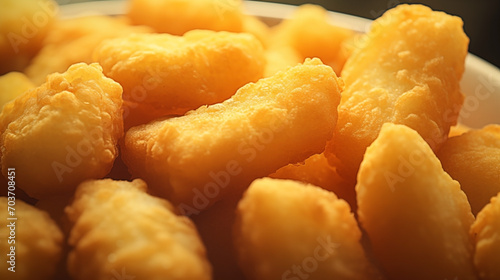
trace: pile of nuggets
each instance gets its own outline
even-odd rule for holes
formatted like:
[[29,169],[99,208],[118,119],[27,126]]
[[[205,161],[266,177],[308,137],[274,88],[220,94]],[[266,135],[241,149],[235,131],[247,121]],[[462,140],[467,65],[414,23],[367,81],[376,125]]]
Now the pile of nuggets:
[[[325,9],[312,5],[299,6],[291,17],[272,27],[256,17],[244,13],[240,0],[130,0],[124,16],[86,16],[62,19],[57,15],[57,5],[49,0],[7,1],[11,8],[0,10],[0,42],[1,70],[0,158],[2,173],[1,221],[7,222],[9,201],[15,196],[15,272],[9,271],[10,227],[0,226],[1,279],[151,279],[261,279],[436,279],[500,279],[500,125],[495,123],[476,130],[456,123],[464,98],[459,86],[469,41],[460,18],[419,5],[398,5],[374,21],[368,34],[359,34],[330,24]],[[15,181],[15,191],[5,190]]]

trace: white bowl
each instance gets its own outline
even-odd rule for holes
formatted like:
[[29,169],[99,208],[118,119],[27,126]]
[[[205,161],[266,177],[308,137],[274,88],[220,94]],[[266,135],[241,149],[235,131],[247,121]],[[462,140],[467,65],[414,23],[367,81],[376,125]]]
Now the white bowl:
[[[466,97],[459,119],[461,123],[474,128],[480,128],[487,124],[494,123],[500,124],[500,69],[474,55],[469,53],[466,59],[466,68],[461,83],[461,88]],[[113,0],[111,1],[100,1],[63,5],[61,7],[61,16],[66,18],[87,15],[103,14],[106,15],[121,15],[126,13],[127,2],[123,0]],[[258,16],[268,24],[273,25],[278,23],[283,19],[289,18],[298,6],[265,2],[249,1],[244,1],[244,9],[247,14]],[[330,20],[332,24],[359,32],[367,32],[371,24],[371,20],[350,15],[334,12],[329,12]]]

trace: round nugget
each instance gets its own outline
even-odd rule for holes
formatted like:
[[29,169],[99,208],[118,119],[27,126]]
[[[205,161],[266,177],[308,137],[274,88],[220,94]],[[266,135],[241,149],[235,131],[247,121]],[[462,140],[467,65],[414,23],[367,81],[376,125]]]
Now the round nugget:
[[117,143],[123,132],[121,86],[103,75],[101,67],[97,64],[87,65],[82,63],[73,65],[63,74],[57,73],[49,76],[46,83],[27,92],[5,106],[0,116],[0,149],[2,171],[5,176],[8,168],[16,168],[19,174],[16,182],[27,194],[35,198],[42,198],[57,194],[70,194],[79,183],[86,179],[104,177],[111,169],[114,161],[118,154]]
[[[0,232],[0,237],[2,241],[0,244],[0,279],[23,280],[47,280],[52,279],[56,272],[57,266],[62,256],[63,241],[63,235],[54,221],[50,218],[48,214],[18,199],[12,205],[12,200],[5,197],[0,197],[0,217],[1,221]],[[14,272],[9,269],[13,265]],[[10,215],[10,211],[13,211],[13,215]],[[13,218],[17,220],[8,220]]]
[[500,262],[500,191],[496,196],[491,199],[490,203],[485,206],[479,213],[476,220],[471,227],[471,233],[475,241],[474,263],[481,279],[484,280],[493,280],[500,279],[500,266],[498,265]]
[[379,279],[378,271],[368,260],[360,242],[361,232],[348,204],[343,200],[338,198],[332,193],[315,186],[303,184],[295,181],[265,178],[255,180],[247,190],[237,209],[237,220],[234,228],[236,249],[239,263],[249,280],[300,279],[337,279],[341,280],[370,279]]
[[500,191],[500,125],[490,125],[478,130],[473,130],[458,136],[448,139],[438,153],[439,160],[440,159],[444,169],[451,177],[460,182],[461,188],[466,194],[471,205],[473,214],[477,214],[490,200],[494,196]]

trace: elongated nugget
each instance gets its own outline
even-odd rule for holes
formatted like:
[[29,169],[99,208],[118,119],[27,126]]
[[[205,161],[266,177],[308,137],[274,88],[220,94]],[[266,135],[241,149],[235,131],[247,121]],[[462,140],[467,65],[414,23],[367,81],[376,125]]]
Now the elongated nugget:
[[159,280],[167,279],[178,280],[192,280],[211,279],[211,268],[205,256],[205,249],[192,222],[187,217],[175,215],[171,204],[167,201],[147,194],[147,186],[142,180],[126,181],[114,181],[110,179],[87,181],[78,186],[73,203],[66,210],[68,216],[73,225],[68,243],[73,247],[68,257],[68,269],[72,277],[77,280],[108,280],[121,275],[138,279]]
[[475,242],[474,263],[481,280],[491,280],[500,279],[500,268],[498,264],[500,263],[500,191],[496,196],[491,199],[490,203],[485,206],[479,213],[476,220],[471,227],[471,234],[473,237]]
[[154,0],[131,0],[127,15],[129,16],[134,24],[144,24],[152,27],[158,32],[163,32],[178,35],[182,35],[186,32],[195,29],[205,29],[219,31],[241,32],[243,28],[243,14],[241,6],[242,0],[164,0],[160,1]]
[[187,213],[196,213],[223,197],[228,192],[241,191],[256,178],[266,176],[285,164],[303,161],[308,157],[323,150],[326,142],[331,137],[336,121],[336,108],[339,102],[342,83],[330,67],[323,65],[319,59],[313,59],[268,78],[244,86],[232,97],[223,103],[210,106],[204,106],[181,117],[163,120],[132,128],[126,133],[123,149],[123,158],[133,176],[143,178],[155,192],[170,199],[173,203]]
[[125,18],[106,16],[83,16],[57,21],[49,32],[44,41],[44,45],[33,59],[25,70],[28,77],[37,85],[42,84],[48,75],[57,72],[63,73],[67,68],[73,64],[82,62],[89,63],[93,62],[92,57],[93,50],[104,40],[128,35],[132,33],[139,33],[152,32],[152,29],[144,26],[130,26]]
[[471,205],[472,210],[475,215],[500,191],[500,125],[490,125],[478,130],[473,130],[447,140],[443,146],[437,154],[442,164],[445,171],[449,173],[451,177],[460,182],[462,190],[465,192]]
[[436,151],[447,138],[449,127],[455,124],[463,101],[463,97],[458,86],[464,69],[464,60],[467,53],[468,39],[462,28],[463,23],[460,18],[440,12],[434,12],[430,8],[420,5],[401,5],[390,10],[374,22],[363,45],[355,50],[346,63],[341,75],[347,85],[339,107],[339,120],[331,148],[327,148],[327,154],[334,153],[342,162],[339,171],[344,177],[355,178],[365,150],[376,138],[383,123],[389,122],[407,125],[415,130],[428,142],[432,149]]
[[358,174],[358,182],[356,186],[359,220],[368,235],[375,255],[389,279],[427,279],[431,280],[454,279],[476,279],[472,262],[472,245],[468,230],[474,220],[467,198],[461,189],[459,183],[453,180],[442,168],[439,161],[429,146],[417,132],[403,125],[387,123],[383,125],[379,136],[368,148]]
[[[56,272],[56,268],[62,256],[63,239],[63,235],[54,221],[50,218],[48,214],[18,199],[14,201],[5,197],[0,197],[0,216],[1,220],[0,233],[1,242],[0,243],[0,278],[12,280],[46,280],[53,279]],[[16,218],[16,220],[7,220],[10,218]],[[12,210],[13,215],[9,215]]]
[[295,181],[265,178],[254,180],[237,206],[237,221],[234,228],[236,246],[240,265],[245,272],[248,280],[298,279],[344,279],[380,279],[377,271],[367,258],[360,242],[361,232],[348,204],[331,193],[312,185],[303,184]]
[[263,76],[265,62],[262,44],[253,35],[203,30],[194,30],[181,37],[167,34],[137,34],[104,42],[94,53],[94,57],[103,67],[105,74],[121,84],[124,89],[124,100],[141,104],[162,111],[157,117],[172,114],[182,114],[203,105],[212,104],[223,101],[231,96],[242,86],[249,82],[254,82]]
[[123,132],[121,86],[103,75],[101,67],[97,64],[89,65],[83,63],[73,65],[63,74],[57,73],[49,76],[46,83],[25,93],[3,107],[0,117],[0,137],[2,174],[7,175],[7,168],[16,168],[20,174],[17,178],[18,185],[29,195],[37,199],[58,194],[71,194],[79,183],[88,178],[102,178],[109,172],[118,153],[117,143]]

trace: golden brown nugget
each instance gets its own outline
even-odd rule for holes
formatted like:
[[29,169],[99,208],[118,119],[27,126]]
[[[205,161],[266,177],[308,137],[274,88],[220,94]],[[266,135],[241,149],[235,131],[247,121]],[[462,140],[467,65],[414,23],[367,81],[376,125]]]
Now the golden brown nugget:
[[315,5],[306,4],[299,7],[290,19],[284,21],[273,29],[271,46],[287,45],[292,47],[301,55],[301,59],[316,57],[320,58],[324,63],[330,65],[339,74],[344,62],[338,61],[340,48],[343,41],[354,35],[353,31],[332,25],[328,21],[327,11],[322,7]]
[[[62,256],[63,236],[60,230],[48,214],[18,199],[12,200],[5,197],[0,197],[0,217],[2,221],[0,228],[0,235],[2,242],[0,242],[0,278],[12,280],[47,280],[52,279],[56,272],[56,268]],[[10,218],[16,218],[16,220],[7,220]],[[10,211],[13,211],[14,215],[10,215]]]
[[0,77],[0,110],[7,103],[19,96],[28,90],[35,87],[35,86],[23,73],[19,72],[10,72],[6,74],[1,76]]
[[330,137],[336,122],[336,112],[342,88],[342,81],[336,77],[332,69],[324,64],[318,59],[314,59],[268,78],[244,86],[231,98],[222,103],[210,106],[204,106],[181,117],[157,121],[144,125],[131,128],[126,134],[122,151],[124,160],[133,176],[144,179],[157,194],[169,199],[186,214],[198,213],[228,193],[243,191],[255,178],[266,176],[286,164],[303,161],[308,157],[323,150],[326,142]]
[[475,242],[474,263],[481,280],[491,280],[500,279],[500,268],[498,265],[500,262],[500,191],[496,196],[491,199],[490,203],[485,206],[479,213],[471,228],[471,234],[473,237]]
[[89,63],[94,62],[92,59],[92,52],[103,40],[113,38],[124,36],[134,33],[141,33],[152,32],[151,28],[143,26],[130,26],[125,18],[105,16],[84,16],[75,18],[62,20],[57,21],[52,28],[45,39],[43,47],[30,63],[25,72],[28,76],[35,84],[39,85],[43,83],[48,75],[57,72],[63,73],[67,68],[73,64],[81,62]]
[[453,178],[459,182],[463,191],[466,193],[474,215],[476,215],[490,200],[494,196],[500,191],[500,125],[489,125],[479,130],[472,130],[459,136],[449,138],[437,154],[445,171]]
[[86,181],[78,186],[74,201],[66,210],[68,216],[73,225],[68,242],[72,248],[68,258],[68,269],[74,280],[86,279],[107,280],[112,279],[118,275],[127,275],[134,278],[154,280],[171,279],[199,280],[204,279],[211,279],[211,268],[205,256],[205,249],[192,222],[186,217],[177,215],[173,212],[174,208],[168,201],[147,194],[147,186],[142,180],[126,181],[115,181],[110,179]]
[[205,29],[217,31],[223,31],[238,32],[242,31],[243,21],[243,15],[241,7],[242,0],[165,0],[161,1],[153,0],[131,0],[127,14],[134,24],[138,24],[150,26],[160,33],[167,33],[175,35],[182,35],[190,30],[199,29]]
[[472,245],[468,232],[474,219],[466,196],[460,189],[459,183],[453,180],[442,168],[439,161],[429,146],[417,132],[406,126],[387,123],[382,126],[379,137],[368,147],[358,175],[356,188],[358,205],[358,217],[370,240],[374,254],[389,279],[427,279],[431,280],[454,279],[476,279],[472,261]]
[[317,186],[334,193],[340,198],[348,202],[353,210],[356,206],[356,196],[354,190],[354,185],[356,184],[347,181],[338,175],[334,166],[330,165],[327,159],[323,153],[313,155],[305,160],[304,162],[286,165],[287,166],[282,167],[268,177],[270,178],[294,180]]
[[383,123],[389,122],[407,125],[415,130],[428,142],[432,149],[436,151],[447,138],[450,126],[455,125],[463,100],[458,84],[464,70],[464,60],[467,53],[468,39],[462,28],[463,23],[460,18],[440,12],[434,12],[430,8],[420,5],[400,5],[386,13],[374,22],[363,45],[355,50],[346,63],[341,75],[345,79],[346,87],[339,108],[339,121],[336,129],[332,147],[327,147],[326,155],[333,153],[342,161],[339,171],[343,177],[355,178],[365,150],[376,138]]
[[28,64],[30,60],[39,50],[46,35],[52,27],[58,12],[58,6],[56,2],[52,0],[2,0],[1,4],[0,15],[0,75],[13,71],[22,71]]
[[[138,103],[142,106],[150,106],[161,113],[155,118],[173,114],[183,114],[202,105],[218,103],[230,97],[242,86],[249,82],[254,82],[262,77],[265,63],[262,44],[251,34],[241,34],[225,32],[217,32],[205,30],[194,30],[181,37],[167,34],[138,34],[107,41],[95,50],[94,57],[103,67],[105,74],[121,84],[124,89],[124,100],[133,103]],[[140,106],[130,108],[131,112]],[[128,118],[124,121],[129,122]]]
[[88,178],[101,178],[109,172],[118,153],[117,143],[123,132],[121,86],[103,75],[101,67],[97,64],[87,65],[83,63],[73,65],[63,74],[57,73],[49,76],[46,83],[27,92],[4,106],[0,118],[0,137],[2,174],[6,175],[8,168],[16,168],[21,175],[17,178],[18,185],[29,195],[37,199],[54,195],[71,194],[79,183]]
[[249,280],[298,279],[381,279],[374,266],[367,259],[363,248],[360,243],[361,232],[355,219],[347,203],[333,194],[315,186],[303,184],[295,181],[265,178],[254,180],[237,206],[237,221],[234,228],[236,248],[240,265]]

